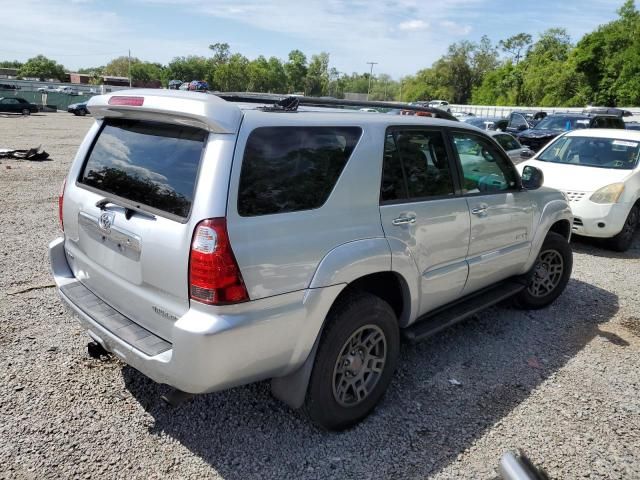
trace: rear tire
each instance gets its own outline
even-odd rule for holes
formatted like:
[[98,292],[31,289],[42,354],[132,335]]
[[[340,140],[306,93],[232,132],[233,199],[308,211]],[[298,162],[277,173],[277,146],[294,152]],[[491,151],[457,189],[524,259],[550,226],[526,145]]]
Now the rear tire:
[[23,109],[22,111],[22,115],[23,115],[27,116],[31,114],[31,111],[28,109]]
[[514,302],[517,307],[524,309],[539,309],[548,306],[563,292],[570,278],[572,269],[572,250],[567,240],[561,235],[554,232],[549,232],[543,243],[531,273],[529,284],[514,297]]
[[329,430],[341,430],[356,424],[371,412],[383,396],[391,380],[398,361],[400,339],[396,315],[388,303],[376,296],[366,293],[357,293],[346,298],[332,309],[320,341],[305,400],[304,411],[314,424]]
[[640,208],[638,205],[634,205],[630,211],[623,227],[620,233],[609,239],[607,239],[606,244],[609,248],[615,251],[623,252],[629,249],[633,241],[634,235],[640,222]]

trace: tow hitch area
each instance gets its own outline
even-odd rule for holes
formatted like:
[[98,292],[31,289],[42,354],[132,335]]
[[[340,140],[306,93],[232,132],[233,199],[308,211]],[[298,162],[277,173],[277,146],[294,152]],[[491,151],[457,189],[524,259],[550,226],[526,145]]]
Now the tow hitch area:
[[106,357],[111,354],[100,344],[98,342],[92,341],[87,344],[87,349],[88,355],[92,358],[99,359],[102,357]]
[[180,405],[184,402],[189,400],[194,397],[194,394],[188,393],[177,389],[173,389],[166,394],[161,396],[161,398],[166,404],[171,406],[176,407]]

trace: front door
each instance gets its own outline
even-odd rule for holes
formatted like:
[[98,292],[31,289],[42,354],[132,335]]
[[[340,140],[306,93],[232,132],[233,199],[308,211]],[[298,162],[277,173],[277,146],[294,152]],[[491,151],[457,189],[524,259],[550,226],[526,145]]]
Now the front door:
[[454,185],[455,169],[441,130],[421,127],[392,127],[387,130],[385,144],[383,174],[381,189],[381,219],[384,231],[392,246],[399,245],[412,256],[416,264],[421,294],[418,314],[422,314],[459,297],[465,285],[468,272],[466,257],[469,243],[470,227],[469,211],[465,197],[456,196]]
[[469,266],[469,275],[464,291],[465,295],[514,275],[521,273],[529,257],[531,247],[533,214],[533,200],[529,192],[520,188],[516,171],[501,149],[493,142],[484,136],[466,131],[457,131],[452,133],[454,147],[458,157],[462,180],[462,192],[467,202],[471,220],[471,233],[467,259]]

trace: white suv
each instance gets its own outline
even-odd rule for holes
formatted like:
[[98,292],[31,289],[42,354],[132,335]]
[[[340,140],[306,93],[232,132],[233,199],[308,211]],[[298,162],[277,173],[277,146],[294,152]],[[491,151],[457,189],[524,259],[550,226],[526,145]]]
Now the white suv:
[[434,117],[378,115],[321,106],[338,102],[300,98],[274,99],[239,98],[170,90],[135,90],[94,97],[87,104],[96,120],[79,149],[60,197],[60,218],[65,234],[50,244],[51,268],[61,296],[91,335],[90,353],[96,357],[109,351],[154,380],[176,387],[174,399],[271,378],[273,394],[293,407],[303,407],[313,421],[331,430],[348,427],[366,416],[380,400],[390,382],[398,360],[401,334],[415,342],[510,296],[523,308],[543,308],[563,291],[571,273],[571,211],[562,193],[542,186],[540,171],[530,166],[521,177],[502,148],[484,132],[460,122],[435,117],[451,117],[438,109],[427,110]]

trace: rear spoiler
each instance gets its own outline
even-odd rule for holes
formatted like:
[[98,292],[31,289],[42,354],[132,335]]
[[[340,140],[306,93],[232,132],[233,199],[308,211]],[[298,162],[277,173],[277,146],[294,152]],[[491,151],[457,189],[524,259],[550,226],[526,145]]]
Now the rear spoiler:
[[156,120],[162,115],[162,121],[198,127],[214,133],[227,134],[235,134],[239,129],[242,117],[242,113],[239,107],[216,96],[205,93],[155,89],[136,89],[132,90],[123,90],[105,95],[95,96],[88,101],[87,107],[92,115],[97,118],[128,118],[144,120]]

